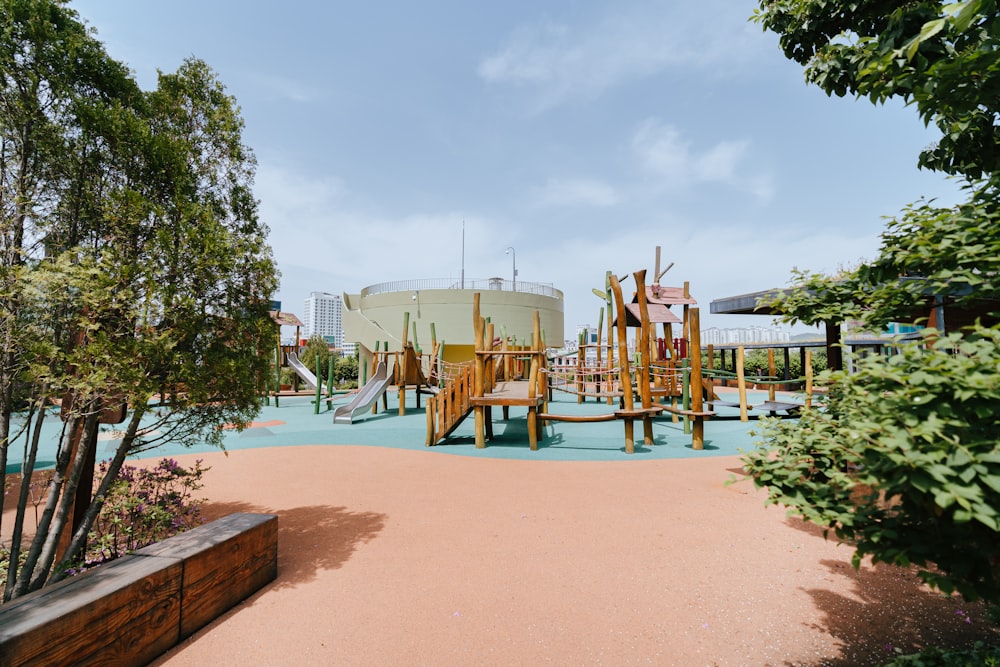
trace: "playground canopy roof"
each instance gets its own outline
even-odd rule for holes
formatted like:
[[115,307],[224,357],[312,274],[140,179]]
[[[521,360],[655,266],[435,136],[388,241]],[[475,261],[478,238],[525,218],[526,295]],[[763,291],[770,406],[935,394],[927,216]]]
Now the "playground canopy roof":
[[281,326],[294,326],[299,327],[304,326],[300,319],[292,313],[279,311],[268,311],[273,322]]
[[671,287],[656,285],[646,286],[646,295],[647,303],[651,304],[676,305],[696,305],[698,301],[689,295],[685,296],[683,287]]
[[[681,324],[682,320],[669,310],[669,306],[656,303],[648,303],[647,308],[650,322],[656,324],[662,323],[677,324]],[[640,326],[641,320],[639,306],[638,302],[625,304],[626,314],[626,322],[627,326],[634,327]],[[617,318],[613,324],[617,325]]]

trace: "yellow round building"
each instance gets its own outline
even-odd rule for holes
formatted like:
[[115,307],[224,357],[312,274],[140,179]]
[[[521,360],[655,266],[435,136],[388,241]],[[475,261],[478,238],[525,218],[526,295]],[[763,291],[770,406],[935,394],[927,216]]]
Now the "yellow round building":
[[494,324],[496,336],[505,336],[517,343],[530,343],[534,312],[539,311],[544,340],[551,346],[560,347],[564,340],[564,305],[562,292],[548,284],[492,278],[461,283],[445,279],[425,279],[397,281],[368,286],[358,294],[343,294],[342,323],[345,341],[356,342],[361,361],[370,362],[376,343],[382,350],[388,340],[390,350],[399,350],[402,346],[404,322],[409,321],[407,340],[429,352],[432,338],[432,325],[438,342],[443,342],[443,360],[450,362],[466,361],[474,357],[473,295],[479,291],[481,314]]

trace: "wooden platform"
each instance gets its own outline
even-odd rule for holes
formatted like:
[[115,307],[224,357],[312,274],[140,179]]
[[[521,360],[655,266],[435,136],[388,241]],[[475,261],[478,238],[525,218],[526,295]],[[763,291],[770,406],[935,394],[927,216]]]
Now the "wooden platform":
[[508,381],[498,383],[490,394],[480,397],[470,397],[471,406],[513,406],[540,407],[544,402],[544,396],[529,397],[529,381]]

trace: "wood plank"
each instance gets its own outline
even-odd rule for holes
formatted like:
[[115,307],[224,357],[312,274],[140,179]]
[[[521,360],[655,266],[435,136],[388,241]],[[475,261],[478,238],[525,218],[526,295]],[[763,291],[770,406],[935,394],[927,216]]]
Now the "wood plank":
[[546,413],[539,413],[538,418],[543,420],[564,422],[571,423],[590,423],[612,421],[617,419],[616,415],[612,413],[589,415],[565,415]]
[[664,410],[664,406],[657,405],[647,408],[639,408],[616,410],[614,412],[614,416],[618,419],[633,419],[642,418],[648,416],[654,416]]
[[144,665],[179,642],[183,564],[178,559],[156,559],[129,555],[0,606],[0,665]]
[[235,514],[173,537],[59,583],[0,606],[0,665],[146,665],[186,636],[277,576],[277,519],[276,515]]
[[182,639],[187,637],[277,577],[277,515],[236,513],[186,532],[171,539],[137,551],[136,555],[183,558],[184,568],[182,589],[183,611],[180,631]]
[[543,397],[537,397],[532,398],[524,397],[508,396],[496,395],[494,394],[481,397],[471,397],[470,404],[477,407],[506,406],[518,406],[537,407],[543,403]]
[[664,405],[662,407],[663,411],[673,414],[694,417],[711,417],[716,415],[715,411],[708,410],[710,411],[701,410],[703,411],[687,410],[670,405]]

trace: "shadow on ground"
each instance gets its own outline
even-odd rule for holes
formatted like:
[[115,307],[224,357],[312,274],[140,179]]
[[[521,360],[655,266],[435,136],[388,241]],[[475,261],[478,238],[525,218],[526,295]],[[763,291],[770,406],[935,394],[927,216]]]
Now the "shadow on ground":
[[386,515],[372,512],[353,512],[344,507],[324,505],[309,506],[276,511],[246,503],[205,503],[202,514],[210,521],[235,512],[278,514],[278,578],[268,589],[291,587],[313,580],[319,570],[337,569],[344,565],[359,547],[375,538],[385,526]]
[[[823,621],[809,626],[831,636],[841,647],[840,654],[819,659],[812,664],[825,667],[852,667],[868,665],[882,665],[899,655],[911,654],[932,646],[943,648],[966,647],[977,641],[1000,642],[1000,629],[987,618],[985,604],[964,602],[959,596],[949,597],[928,588],[919,578],[915,567],[907,568],[884,564],[872,565],[867,561],[856,571],[847,559],[820,561],[828,571],[827,580],[843,577],[851,580],[850,594],[846,595],[823,588],[806,589],[816,607],[823,615]],[[823,528],[796,518],[789,518],[786,522],[789,526],[819,538],[823,538]]]

